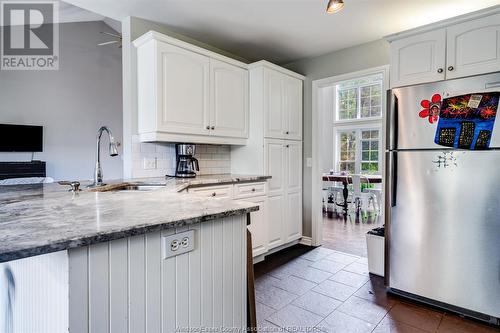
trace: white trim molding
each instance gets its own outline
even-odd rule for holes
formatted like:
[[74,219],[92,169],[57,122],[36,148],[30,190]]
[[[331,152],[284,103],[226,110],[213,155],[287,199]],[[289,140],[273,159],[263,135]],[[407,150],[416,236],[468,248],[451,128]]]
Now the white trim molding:
[[300,244],[308,246],[312,246],[312,238],[310,237],[304,236],[300,239],[299,244]]
[[[382,105],[382,128],[381,141],[382,147],[385,147],[385,136],[386,92],[389,88],[389,65],[385,65],[379,67],[371,68],[350,73],[340,75],[312,81],[312,177],[312,214],[311,218],[312,222],[312,229],[311,246],[320,246],[322,242],[323,217],[321,204],[322,194],[322,179],[321,181],[322,172],[321,167],[323,164],[321,151],[326,148],[322,145],[323,132],[321,106],[321,89],[330,87],[342,81],[348,80],[360,77],[381,73],[383,74]],[[382,158],[381,174],[384,175],[384,168],[385,162]]]

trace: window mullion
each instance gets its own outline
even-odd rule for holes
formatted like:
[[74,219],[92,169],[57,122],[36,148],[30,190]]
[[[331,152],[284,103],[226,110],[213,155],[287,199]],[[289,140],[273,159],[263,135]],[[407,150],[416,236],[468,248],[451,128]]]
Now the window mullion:
[[355,172],[356,174],[360,174],[361,172],[361,151],[362,153],[361,146],[361,129],[357,129],[356,132],[356,147],[355,166]]

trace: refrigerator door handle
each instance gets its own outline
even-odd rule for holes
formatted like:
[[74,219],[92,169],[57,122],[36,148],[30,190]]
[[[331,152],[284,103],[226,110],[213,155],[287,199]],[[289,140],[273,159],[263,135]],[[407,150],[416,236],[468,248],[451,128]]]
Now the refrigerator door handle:
[[490,82],[485,84],[485,89],[489,89],[496,88],[500,87],[500,81],[496,81],[498,82]]
[[388,166],[387,171],[387,186],[386,190],[388,202],[390,203],[390,208],[395,207],[397,203],[397,154],[396,150],[391,152],[387,152],[387,160]]
[[387,95],[387,108],[386,129],[387,127],[386,136],[386,148],[389,150],[397,149],[398,129],[398,100],[395,94],[390,90],[388,90]]

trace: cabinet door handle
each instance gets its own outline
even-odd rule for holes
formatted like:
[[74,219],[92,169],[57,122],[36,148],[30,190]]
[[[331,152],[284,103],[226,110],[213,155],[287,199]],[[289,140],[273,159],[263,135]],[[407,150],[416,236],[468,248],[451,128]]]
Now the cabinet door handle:
[[454,69],[454,67],[453,66],[449,66],[448,69],[448,71],[453,71]]
[[209,130],[210,130],[210,126],[206,126],[206,129]]
[[215,128],[215,126],[211,126],[211,130],[214,130]]
[[442,68],[438,68],[437,71],[438,73],[442,73],[443,71],[443,69]]
[[287,148],[289,148],[289,145],[284,146]]
[[289,131],[284,132],[288,135],[289,133]]

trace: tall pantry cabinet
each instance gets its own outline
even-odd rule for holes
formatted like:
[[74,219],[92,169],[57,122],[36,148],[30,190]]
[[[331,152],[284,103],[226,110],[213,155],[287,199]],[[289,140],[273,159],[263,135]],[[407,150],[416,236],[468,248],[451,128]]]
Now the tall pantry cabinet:
[[268,181],[268,204],[267,223],[263,225],[267,236],[266,247],[268,251],[300,239],[302,235],[302,116],[303,76],[265,61],[260,61],[249,66],[250,84],[250,132],[246,146],[232,147],[232,173],[263,174],[273,176]]

